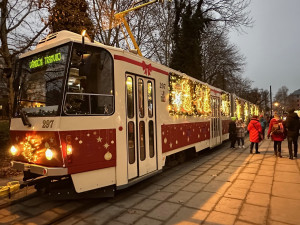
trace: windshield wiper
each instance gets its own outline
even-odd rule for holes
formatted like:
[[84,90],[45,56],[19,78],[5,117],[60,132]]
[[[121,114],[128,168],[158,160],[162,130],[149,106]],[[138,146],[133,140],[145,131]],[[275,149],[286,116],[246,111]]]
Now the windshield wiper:
[[25,112],[21,110],[20,109],[19,113],[21,117],[24,127],[25,126],[31,127],[31,123],[29,122],[28,117],[26,113],[27,112]]

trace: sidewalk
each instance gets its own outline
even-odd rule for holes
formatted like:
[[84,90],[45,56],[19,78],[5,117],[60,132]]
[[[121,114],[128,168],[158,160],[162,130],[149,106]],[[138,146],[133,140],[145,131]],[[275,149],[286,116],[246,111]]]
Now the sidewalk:
[[[111,199],[99,199],[96,206],[87,207],[86,210],[74,213],[58,224],[71,224],[84,225],[88,224],[119,225],[129,224],[142,225],[194,225],[198,224],[213,225],[262,225],[300,225],[300,159],[294,160],[288,160],[287,140],[282,143],[282,152],[283,158],[274,158],[273,142],[265,139],[260,145],[259,150],[262,154],[249,154],[249,147],[245,149],[230,149],[227,142],[217,149],[211,150],[210,154],[200,156],[195,159],[170,169],[141,183],[124,190],[125,195],[120,194]],[[30,208],[27,203],[21,203],[17,206],[20,214],[25,216],[15,221],[21,224],[33,224],[37,221],[49,221],[49,215],[56,216],[70,208],[75,202],[60,203],[64,205],[53,207],[54,201],[47,202],[34,200],[35,204]],[[44,208],[43,214],[35,212]],[[76,200],[77,204],[82,200]],[[2,214],[3,219],[7,218]],[[245,146],[249,146],[248,141]]]

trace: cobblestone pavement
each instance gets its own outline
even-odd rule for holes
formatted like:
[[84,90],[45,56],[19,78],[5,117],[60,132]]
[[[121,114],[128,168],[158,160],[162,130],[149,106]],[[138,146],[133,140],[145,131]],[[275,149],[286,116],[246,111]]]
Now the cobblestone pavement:
[[[36,199],[17,205],[12,209],[8,208],[0,210],[0,223],[32,224],[46,224],[54,218],[79,205],[86,204],[85,209],[73,213],[56,224],[76,224],[80,225],[89,224],[122,225],[122,224],[155,225],[163,224],[168,225],[178,224],[182,225],[205,224],[245,225],[250,224],[265,224],[269,225],[300,224],[300,163],[300,159],[294,160],[289,160],[286,140],[282,144],[282,152],[283,158],[274,158],[273,143],[269,140],[264,140],[261,144],[259,150],[262,154],[249,154],[249,148],[243,149],[238,148],[233,150],[228,148],[228,143],[206,155],[180,165],[164,172],[144,182],[119,193],[115,198],[93,201],[86,200],[67,202],[48,202]],[[10,218],[15,217],[12,221]]]

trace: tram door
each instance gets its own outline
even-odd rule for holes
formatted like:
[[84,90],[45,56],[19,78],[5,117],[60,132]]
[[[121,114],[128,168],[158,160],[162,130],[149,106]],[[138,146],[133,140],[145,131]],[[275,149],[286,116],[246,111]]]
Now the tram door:
[[155,120],[156,116],[155,111],[155,96],[154,98],[155,89],[154,80],[138,76],[127,74],[126,79],[126,96],[127,118],[127,139],[128,161],[128,179],[138,177],[157,170],[157,162],[156,139],[156,133]]
[[218,97],[212,96],[211,99],[212,112],[211,115],[211,136],[210,141],[211,139],[210,147],[215,146],[219,144],[221,144],[221,129],[220,110],[220,98]]

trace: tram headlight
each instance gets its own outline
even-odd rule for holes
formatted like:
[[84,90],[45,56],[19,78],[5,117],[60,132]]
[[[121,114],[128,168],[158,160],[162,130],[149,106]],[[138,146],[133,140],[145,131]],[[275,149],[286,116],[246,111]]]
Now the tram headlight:
[[49,160],[51,160],[53,157],[53,151],[49,148],[48,148],[45,153],[46,158]]
[[67,153],[68,157],[70,155],[72,155],[72,145],[70,145],[68,144],[66,148],[67,149]]
[[12,145],[10,149],[11,154],[14,156],[16,155],[18,151],[16,147],[13,145]]

